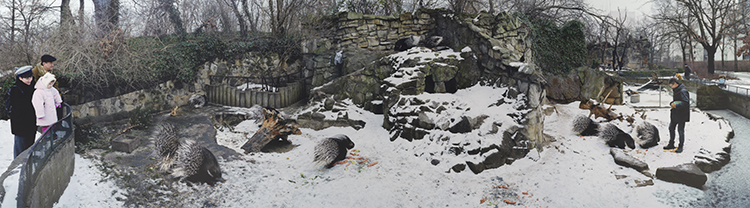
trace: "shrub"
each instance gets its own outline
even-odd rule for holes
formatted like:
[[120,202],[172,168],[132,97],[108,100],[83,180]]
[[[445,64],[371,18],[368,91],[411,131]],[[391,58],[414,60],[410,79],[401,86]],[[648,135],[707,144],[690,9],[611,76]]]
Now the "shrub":
[[129,113],[131,113],[131,115],[128,122],[128,126],[132,126],[135,129],[145,129],[152,125],[151,118],[152,120],[151,110],[146,108],[146,109],[141,108],[141,106],[138,107]]

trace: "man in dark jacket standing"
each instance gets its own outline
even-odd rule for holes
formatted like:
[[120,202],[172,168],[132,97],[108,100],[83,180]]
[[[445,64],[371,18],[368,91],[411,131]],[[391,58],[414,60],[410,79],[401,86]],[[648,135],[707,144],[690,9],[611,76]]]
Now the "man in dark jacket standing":
[[690,67],[686,64],[684,64],[684,76],[685,80],[689,80],[690,78],[691,73],[692,71]]
[[679,134],[679,145],[675,151],[676,153],[680,153],[683,151],[684,141],[684,133],[685,123],[690,121],[690,105],[689,92],[683,84],[679,83],[676,78],[672,78],[667,82],[673,90],[673,100],[670,104],[671,108],[671,118],[669,128],[670,137],[669,144],[663,148],[667,150],[675,149],[674,143],[675,135],[675,126]]
[[15,84],[11,87],[6,97],[10,99],[6,102],[6,107],[9,112],[10,116],[12,134],[15,136],[14,153],[14,158],[33,145],[35,141],[36,131],[36,118],[34,109],[31,102],[34,91],[34,84],[32,70],[32,66],[25,66],[16,69],[15,73],[16,79]]

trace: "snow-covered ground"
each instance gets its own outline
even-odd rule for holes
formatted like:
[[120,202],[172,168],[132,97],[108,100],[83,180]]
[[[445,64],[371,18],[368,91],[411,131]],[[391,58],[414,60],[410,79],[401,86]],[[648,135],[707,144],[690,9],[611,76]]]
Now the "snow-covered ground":
[[[634,170],[616,165],[609,153],[609,148],[597,137],[580,137],[571,132],[570,122],[575,115],[588,114],[575,103],[553,106],[557,110],[546,118],[545,132],[556,139],[541,152],[533,151],[525,158],[499,168],[487,170],[477,175],[469,171],[449,173],[414,155],[414,148],[423,148],[401,138],[390,143],[388,132],[381,127],[383,117],[352,106],[347,109],[350,119],[367,121],[366,127],[360,129],[333,127],[318,131],[302,129],[303,134],[290,136],[289,141],[298,146],[286,153],[253,153],[231,161],[220,159],[225,182],[213,187],[206,185],[190,186],[179,184],[180,194],[176,200],[191,201],[197,207],[209,204],[225,207],[346,207],[350,206],[371,207],[478,207],[495,204],[506,205],[505,199],[525,206],[576,207],[647,207],[688,206],[703,194],[702,190],[654,179],[654,185],[635,188],[635,180],[645,180],[649,178]],[[647,120],[659,128],[662,139],[659,146],[646,150],[637,148],[626,152],[650,164],[651,174],[659,167],[691,162],[695,153],[701,148],[717,148],[723,141],[721,137],[728,129],[710,120],[701,112],[694,111],[686,129],[687,140],[684,153],[679,154],[662,152],[660,148],[668,141],[667,127],[669,120],[669,109],[652,109],[647,111]],[[70,184],[56,207],[118,207],[123,205],[115,198],[122,197],[120,189],[110,181],[101,181],[102,175],[95,166],[96,161],[76,156],[76,168]],[[350,160],[349,164],[321,170],[311,165],[313,149],[317,140],[336,134],[347,134],[356,145],[353,152],[364,159]],[[217,132],[217,143],[242,152],[239,148],[258,127],[253,121],[244,121],[231,132],[227,130]],[[12,154],[12,140],[5,139],[0,142],[3,170]],[[484,94],[475,92],[470,88],[456,93],[479,100],[489,98]],[[615,110],[629,116],[635,110],[628,106],[613,106]],[[8,121],[1,121],[0,132],[11,138]],[[626,122],[612,121],[625,131],[631,131]],[[7,180],[3,185],[7,188],[13,187],[13,180]],[[4,204],[12,203],[13,197],[6,197]]]

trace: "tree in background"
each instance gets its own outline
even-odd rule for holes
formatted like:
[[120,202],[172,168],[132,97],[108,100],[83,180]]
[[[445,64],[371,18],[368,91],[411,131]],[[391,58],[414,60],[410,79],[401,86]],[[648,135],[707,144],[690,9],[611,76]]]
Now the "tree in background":
[[677,26],[683,30],[687,31],[687,35],[693,40],[699,43],[706,51],[708,57],[707,62],[708,73],[713,74],[715,70],[715,54],[728,29],[736,23],[729,18],[730,11],[738,4],[733,0],[677,0],[686,10],[688,15],[695,20],[694,24],[690,21],[685,21],[685,18],[681,19],[677,16],[660,16],[660,20],[664,21]]

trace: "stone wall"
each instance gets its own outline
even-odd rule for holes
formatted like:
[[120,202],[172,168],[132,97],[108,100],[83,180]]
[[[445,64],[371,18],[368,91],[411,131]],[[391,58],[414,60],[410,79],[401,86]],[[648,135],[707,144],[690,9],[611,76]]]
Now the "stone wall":
[[141,90],[110,98],[97,100],[74,106],[73,107],[73,116],[78,120],[89,119],[93,121],[97,121],[105,119],[110,120],[116,120],[130,117],[128,113],[139,107],[153,111],[171,110],[175,106],[179,106],[186,105],[190,97],[194,94],[200,94],[204,95],[202,81],[190,85],[168,81],[168,82],[156,85],[154,88]]

